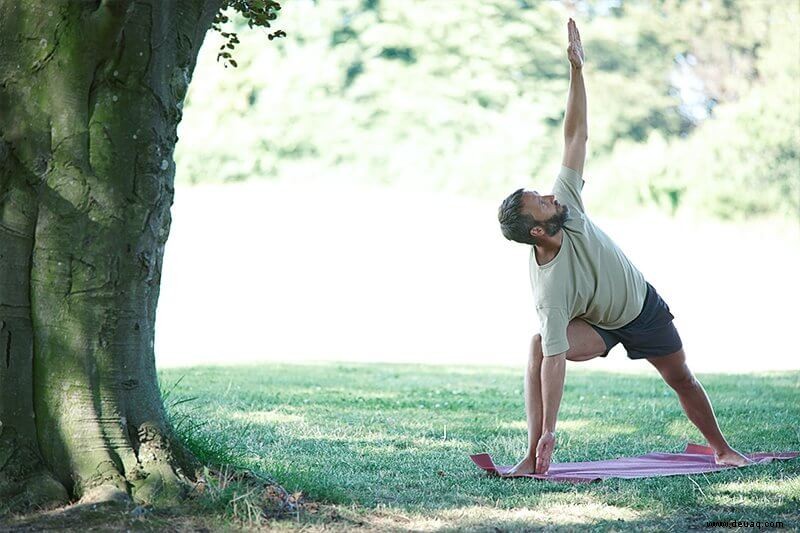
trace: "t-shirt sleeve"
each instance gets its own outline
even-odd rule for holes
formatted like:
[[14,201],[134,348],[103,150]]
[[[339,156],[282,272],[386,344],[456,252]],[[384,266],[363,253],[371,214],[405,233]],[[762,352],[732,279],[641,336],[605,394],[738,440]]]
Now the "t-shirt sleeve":
[[569,320],[567,310],[563,308],[553,307],[537,307],[541,330],[543,353],[544,356],[553,356],[567,351],[569,347],[567,336],[567,327]]
[[560,171],[554,185],[553,190],[554,194],[559,202],[569,205],[571,209],[576,209],[582,213],[584,212],[584,208],[581,195],[584,182],[580,174],[574,170],[562,165]]

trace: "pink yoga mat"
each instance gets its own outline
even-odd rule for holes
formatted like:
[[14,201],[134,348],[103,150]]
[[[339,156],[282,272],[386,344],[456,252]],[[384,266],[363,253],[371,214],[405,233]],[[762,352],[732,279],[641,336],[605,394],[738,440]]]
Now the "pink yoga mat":
[[[519,476],[551,481],[579,483],[591,482],[611,478],[620,478],[627,479],[688,474],[706,473],[729,469],[734,467],[716,465],[714,458],[714,452],[710,447],[688,443],[683,453],[666,453],[654,452],[635,457],[624,457],[611,460],[552,464],[547,474],[531,474]],[[490,455],[485,453],[470,456],[474,463],[480,468],[492,474],[504,476],[513,466],[496,466]],[[744,454],[756,464],[770,463],[773,459],[791,459],[800,456],[800,452],[785,452],[783,453],[762,453]]]

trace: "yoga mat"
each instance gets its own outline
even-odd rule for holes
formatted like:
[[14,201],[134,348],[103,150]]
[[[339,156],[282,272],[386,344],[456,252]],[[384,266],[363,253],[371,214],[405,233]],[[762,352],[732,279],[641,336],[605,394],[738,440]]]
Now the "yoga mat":
[[[552,463],[546,475],[532,474],[511,477],[528,477],[550,481],[580,483],[586,483],[612,478],[632,479],[638,478],[706,473],[729,469],[734,467],[717,465],[714,460],[714,452],[710,447],[688,443],[683,453],[668,453],[654,452],[634,457],[624,457],[610,460],[567,463]],[[496,466],[490,455],[484,453],[470,456],[473,462],[480,468],[492,474],[504,476],[513,466]],[[756,464],[764,464],[776,459],[792,459],[800,456],[800,452],[784,452],[782,453],[760,453],[744,454]]]

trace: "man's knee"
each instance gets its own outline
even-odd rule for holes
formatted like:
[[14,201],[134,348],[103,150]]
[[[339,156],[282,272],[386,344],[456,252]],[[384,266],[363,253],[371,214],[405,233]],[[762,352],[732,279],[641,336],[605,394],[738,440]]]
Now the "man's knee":
[[542,336],[538,333],[533,336],[531,343],[529,358],[529,365],[532,367],[537,367],[540,365],[543,358],[542,343]]
[[685,391],[691,390],[697,387],[699,383],[688,367],[684,366],[679,372],[675,372],[663,377],[669,386],[679,393]]

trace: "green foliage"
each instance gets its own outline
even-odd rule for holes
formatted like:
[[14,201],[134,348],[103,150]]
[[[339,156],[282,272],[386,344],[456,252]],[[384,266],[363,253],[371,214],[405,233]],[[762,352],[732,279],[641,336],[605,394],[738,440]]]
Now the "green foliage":
[[[592,178],[606,185],[606,197],[634,192],[639,203],[653,203],[673,214],[681,210],[707,213],[721,219],[745,219],[765,215],[777,215],[794,218],[800,217],[800,91],[796,88],[800,75],[800,34],[796,28],[800,18],[800,9],[790,4],[740,4],[725,2],[721,4],[741,9],[728,14],[745,36],[725,33],[720,21],[708,15],[688,24],[688,32],[708,32],[712,37],[709,42],[724,38],[728,40],[728,60],[723,59],[724,52],[713,45],[708,49],[698,49],[698,69],[711,71],[716,64],[717,74],[703,78],[709,86],[717,86],[716,97],[723,103],[713,109],[712,118],[702,123],[687,136],[670,136],[656,131],[639,143],[626,140],[592,168]],[[749,23],[745,27],[737,16],[748,17]],[[727,74],[722,67],[723,61],[732,69]],[[741,75],[742,69],[750,73],[746,76]]]
[[[657,206],[669,212],[699,211],[719,218],[798,213],[800,96],[796,88],[800,79],[800,6],[795,2],[756,2],[725,0],[656,0],[535,2],[518,0],[381,2],[377,0],[298,0],[284,4],[281,20],[293,36],[265,48],[263,34],[243,35],[248,24],[219,21],[222,39],[207,39],[228,61],[232,43],[242,70],[237,76],[221,76],[210,51],[201,58],[190,94],[177,152],[178,179],[194,183],[262,178],[353,180],[502,196],[535,175],[538,187],[546,187],[556,172],[562,152],[561,131],[568,81],[565,20],[575,15],[585,42],[589,104],[590,159],[586,167],[588,180],[602,181],[603,198],[625,198],[641,206]],[[679,59],[684,57],[683,81],[693,76],[699,100],[692,103],[680,87]]]
[[[273,0],[224,0],[214,18],[211,28],[227,41],[221,45],[217,54],[217,61],[223,58],[225,68],[229,65],[235,68],[238,66],[231,53],[240,42],[236,32],[227,32],[222,30],[222,25],[230,21],[230,17],[226,14],[227,10],[231,9],[241,15],[247,21],[247,26],[251,29],[258,27],[265,28],[271,27],[271,22],[277,18],[277,13],[281,8],[280,4]],[[277,37],[285,37],[286,33],[281,30],[268,34],[268,39],[272,40]]]

